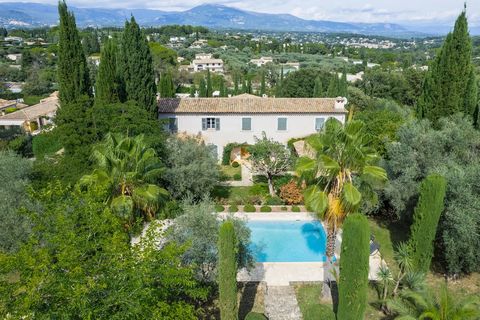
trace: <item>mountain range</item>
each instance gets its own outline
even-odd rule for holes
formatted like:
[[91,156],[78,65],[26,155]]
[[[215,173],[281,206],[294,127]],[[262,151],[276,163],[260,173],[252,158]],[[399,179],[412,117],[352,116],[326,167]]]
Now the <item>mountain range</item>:
[[[170,24],[184,24],[208,27],[214,29],[232,29],[278,31],[298,31],[336,33],[352,33],[370,35],[405,37],[426,35],[427,33],[398,24],[388,23],[350,23],[319,20],[305,20],[289,14],[272,14],[252,12],[221,5],[204,4],[185,11],[165,11],[145,9],[114,9],[69,7],[74,13],[79,27],[92,26],[96,27],[115,26],[123,26],[126,19],[133,15],[139,24],[143,26],[158,26]],[[12,27],[31,27],[50,26],[58,24],[58,17],[57,6],[53,5],[21,2],[0,3],[0,26]]]

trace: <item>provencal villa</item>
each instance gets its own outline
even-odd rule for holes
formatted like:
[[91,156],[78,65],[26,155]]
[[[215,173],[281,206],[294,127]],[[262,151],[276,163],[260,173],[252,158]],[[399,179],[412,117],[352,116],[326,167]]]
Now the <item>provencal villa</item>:
[[167,98],[159,100],[159,119],[168,119],[168,130],[172,132],[185,133],[191,135],[200,135],[206,143],[212,145],[218,156],[221,157],[224,147],[230,143],[241,143],[254,144],[254,137],[261,137],[263,131],[267,137],[285,144],[292,138],[301,138],[319,132],[328,118],[333,117],[344,123],[347,112],[345,106],[347,102],[347,98],[278,98],[260,97],[248,94],[243,94],[228,98],[189,98],[181,99]]

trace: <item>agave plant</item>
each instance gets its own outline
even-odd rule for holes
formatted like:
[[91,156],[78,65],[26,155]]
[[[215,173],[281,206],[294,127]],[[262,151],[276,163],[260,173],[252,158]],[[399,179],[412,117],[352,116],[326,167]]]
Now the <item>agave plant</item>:
[[387,179],[387,175],[384,169],[378,166],[379,157],[375,150],[370,146],[371,139],[367,133],[363,122],[354,120],[343,125],[338,119],[331,118],[326,122],[324,131],[316,135],[307,138],[306,142],[315,155],[315,158],[301,157],[298,161],[296,169],[297,173],[305,183],[307,187],[304,194],[306,205],[327,223],[327,249],[326,253],[329,258],[334,256],[336,236],[338,231],[347,215],[358,210],[363,201],[373,203],[378,201],[375,189],[380,187]]
[[119,135],[108,134],[103,142],[95,147],[92,156],[96,166],[92,174],[83,176],[80,181],[81,186],[101,185],[109,191],[108,202],[115,213],[125,220],[131,220],[137,210],[143,213],[145,219],[151,219],[162,203],[168,195],[167,191],[154,183],[162,172],[162,165],[154,150],[146,146],[143,135],[132,138]]
[[395,319],[404,320],[414,320],[418,319],[427,320],[475,320],[480,319],[480,306],[478,297],[472,296],[463,299],[459,299],[453,296],[449,291],[447,285],[444,284],[436,294],[428,290],[415,291],[407,289],[402,291],[398,297],[387,302],[388,309],[396,316]]

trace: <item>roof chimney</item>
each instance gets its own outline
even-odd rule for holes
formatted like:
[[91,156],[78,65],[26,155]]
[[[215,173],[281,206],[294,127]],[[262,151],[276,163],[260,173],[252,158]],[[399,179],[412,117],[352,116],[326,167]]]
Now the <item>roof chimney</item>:
[[347,104],[348,103],[347,98],[343,97],[338,97],[336,98],[335,99],[335,103],[334,108],[337,109],[345,109],[345,107]]

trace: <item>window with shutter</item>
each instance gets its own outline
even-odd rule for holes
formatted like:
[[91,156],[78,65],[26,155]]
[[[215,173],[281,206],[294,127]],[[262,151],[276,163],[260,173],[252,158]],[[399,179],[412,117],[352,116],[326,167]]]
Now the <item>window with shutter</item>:
[[202,118],[202,129],[203,131],[208,130],[220,130],[220,118]]
[[242,130],[245,131],[251,131],[251,118],[242,118]]
[[277,123],[277,130],[280,131],[286,131],[287,129],[287,118],[278,118]]
[[325,122],[325,119],[323,118],[316,118],[315,121],[315,129],[317,132],[322,130]]

